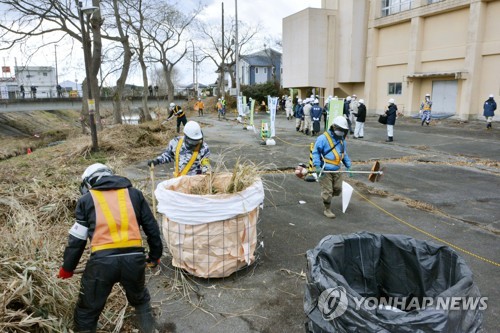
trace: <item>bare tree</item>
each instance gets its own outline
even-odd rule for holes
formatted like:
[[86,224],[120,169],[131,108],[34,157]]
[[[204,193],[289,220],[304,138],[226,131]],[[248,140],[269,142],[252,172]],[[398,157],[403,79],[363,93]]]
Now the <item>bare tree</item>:
[[[80,26],[80,21],[78,9],[79,5],[78,1],[40,0],[25,1],[13,0],[0,0],[1,4],[9,14],[9,20],[5,19],[0,20],[0,50],[9,49],[19,44],[28,43],[34,38],[45,36],[45,46],[57,43],[68,36],[82,43],[83,47],[91,48],[91,45],[84,45],[83,35]],[[92,34],[92,48],[91,55],[89,84],[84,83],[84,89],[90,86],[96,99],[96,114],[97,128],[101,129],[99,106],[99,89],[97,81],[97,76],[100,66],[102,47],[101,27],[102,23],[100,11],[96,11],[90,21],[90,27]],[[81,114],[82,123],[88,117],[88,104],[84,102]],[[101,0],[92,0],[93,6],[99,7]]]
[[201,5],[194,10],[189,15],[185,15],[171,5],[165,4],[156,7],[156,16],[150,17],[147,21],[147,27],[143,30],[152,43],[152,47],[149,59],[160,64],[164,72],[167,86],[168,101],[172,102],[174,98],[174,83],[172,79],[174,67],[186,54],[187,50],[187,45],[182,45],[183,41],[182,37],[188,27],[193,21],[201,10]]
[[[234,18],[231,18],[231,24],[224,29],[224,53],[222,49],[222,26],[205,23],[197,24],[200,38],[207,41],[206,47],[201,49],[205,57],[211,59],[217,68],[216,72],[219,73],[219,91],[222,91],[222,83],[224,79],[221,76],[223,72],[229,73],[231,80],[231,87],[236,88],[235,68],[236,62],[236,53],[234,40],[236,24]],[[244,48],[249,46],[258,33],[259,29],[259,25],[255,26],[249,26],[239,21],[238,30],[238,42],[239,50],[237,50],[239,57]]]

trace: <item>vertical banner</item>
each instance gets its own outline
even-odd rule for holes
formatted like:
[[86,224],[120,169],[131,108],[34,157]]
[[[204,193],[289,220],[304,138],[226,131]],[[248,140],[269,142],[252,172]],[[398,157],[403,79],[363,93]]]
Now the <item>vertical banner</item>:
[[242,96],[237,96],[237,106],[238,116],[242,117],[243,115],[243,109],[242,100]]
[[343,111],[344,99],[332,99],[329,104],[328,123],[328,128],[332,125],[334,117],[341,116],[343,115]]
[[250,111],[250,126],[254,127],[254,113],[255,99],[253,99],[251,100]]
[[271,131],[270,136],[273,137],[275,136],[275,122],[276,112],[278,97],[271,97],[269,96],[268,98],[270,114],[270,123]]
[[0,86],[0,99],[9,99],[8,91],[7,86]]
[[290,95],[292,99],[292,102],[294,97],[293,92],[293,88],[289,88],[290,92]]

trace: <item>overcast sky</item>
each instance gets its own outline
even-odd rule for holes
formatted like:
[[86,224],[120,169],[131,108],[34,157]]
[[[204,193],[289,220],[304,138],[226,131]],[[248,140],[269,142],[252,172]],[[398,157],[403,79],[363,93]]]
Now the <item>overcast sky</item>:
[[[256,40],[255,44],[264,46],[265,38],[281,39],[283,18],[309,7],[319,8],[322,0],[238,0],[238,20],[252,26],[259,24],[262,28],[260,34],[261,41]],[[85,75],[81,47],[74,45],[72,51],[68,51],[68,47],[58,44],[57,51],[59,82],[67,80],[82,82]],[[50,45],[27,63],[25,56],[17,51],[0,51],[0,57],[1,65],[14,67],[16,60],[18,65],[39,66],[55,66],[55,46]],[[221,5],[224,1],[225,20],[229,23],[230,18],[235,16],[235,0],[200,0],[207,7],[199,14],[198,19],[220,25],[221,19]],[[198,74],[198,82],[206,84],[213,83],[216,79],[213,66],[208,61],[199,65]],[[185,85],[192,82],[192,63],[187,60],[181,62],[178,66],[180,74],[180,82]],[[130,73],[130,79],[126,82],[141,85],[140,73],[136,70]],[[194,1],[178,1],[180,6],[194,3]],[[116,78],[110,78],[105,84],[114,85]]]

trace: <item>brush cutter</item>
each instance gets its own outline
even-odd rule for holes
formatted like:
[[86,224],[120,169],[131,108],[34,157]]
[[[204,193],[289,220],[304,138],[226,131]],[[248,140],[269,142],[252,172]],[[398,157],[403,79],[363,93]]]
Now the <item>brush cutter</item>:
[[303,179],[308,182],[316,182],[323,173],[340,173],[363,174],[369,174],[368,180],[372,182],[380,181],[383,174],[384,173],[378,161],[376,161],[372,167],[370,171],[350,171],[346,170],[330,171],[324,171],[325,164],[318,175],[315,171],[310,171],[306,168],[304,164],[301,164],[295,168],[295,173],[299,178]]

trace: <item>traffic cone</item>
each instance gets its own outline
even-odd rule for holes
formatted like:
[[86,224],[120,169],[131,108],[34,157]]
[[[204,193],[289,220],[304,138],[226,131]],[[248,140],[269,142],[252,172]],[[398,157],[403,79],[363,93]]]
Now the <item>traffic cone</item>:
[[32,151],[30,147],[29,149],[28,147],[27,152],[28,155],[32,153]]

